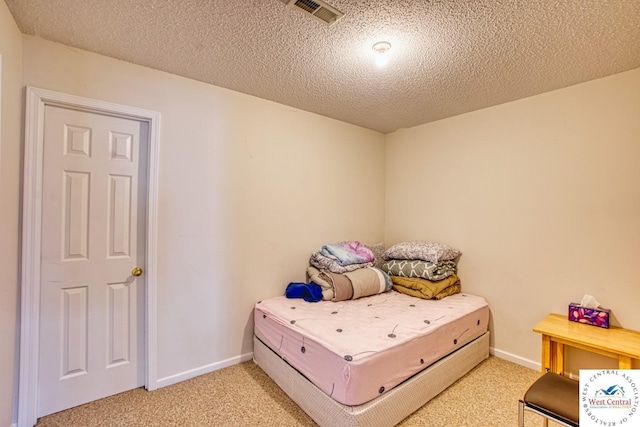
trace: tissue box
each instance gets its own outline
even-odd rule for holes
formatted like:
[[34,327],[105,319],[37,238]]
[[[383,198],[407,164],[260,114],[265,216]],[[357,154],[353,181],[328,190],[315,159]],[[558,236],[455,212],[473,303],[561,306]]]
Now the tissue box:
[[569,320],[581,323],[605,328],[609,328],[609,319],[611,311],[610,309],[600,308],[586,308],[577,303],[569,303],[568,316]]

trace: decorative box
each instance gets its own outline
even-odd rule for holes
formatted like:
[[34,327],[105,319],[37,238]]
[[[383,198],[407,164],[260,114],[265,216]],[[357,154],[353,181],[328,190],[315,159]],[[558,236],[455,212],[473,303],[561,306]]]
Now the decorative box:
[[610,309],[600,308],[586,308],[577,303],[570,303],[568,310],[568,320],[604,328],[609,328],[609,319],[611,311]]

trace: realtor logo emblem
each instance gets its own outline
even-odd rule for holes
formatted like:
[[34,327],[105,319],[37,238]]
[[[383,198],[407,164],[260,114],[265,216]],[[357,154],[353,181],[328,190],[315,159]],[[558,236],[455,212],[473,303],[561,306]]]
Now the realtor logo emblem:
[[587,427],[597,426],[602,427],[636,426],[640,425],[640,370],[580,370],[580,427]]

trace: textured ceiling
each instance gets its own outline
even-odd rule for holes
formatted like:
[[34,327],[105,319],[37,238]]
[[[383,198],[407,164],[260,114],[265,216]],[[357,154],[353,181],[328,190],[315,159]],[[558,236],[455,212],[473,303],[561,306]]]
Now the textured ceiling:
[[[22,32],[68,45],[220,86],[386,133],[640,67],[640,0],[412,0],[331,0],[327,3],[346,14],[331,27],[285,4],[286,0],[46,0],[5,0]],[[388,65],[383,68],[376,67],[371,46],[380,39],[392,43]]]

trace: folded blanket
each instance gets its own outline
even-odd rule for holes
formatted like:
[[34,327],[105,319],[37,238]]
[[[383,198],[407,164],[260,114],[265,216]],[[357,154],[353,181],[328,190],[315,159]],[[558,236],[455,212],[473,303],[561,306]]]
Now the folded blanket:
[[434,299],[438,300],[450,295],[456,294],[461,292],[461,285],[458,275],[454,274],[444,279],[437,281],[431,281],[419,278],[409,278],[394,276],[390,276],[393,283],[393,289],[399,292],[416,297],[426,299]]
[[340,274],[329,272],[325,272],[330,278],[330,282],[332,283],[334,296],[333,295],[332,301],[342,301],[346,300],[353,299],[354,293],[352,282],[346,274]]
[[331,276],[329,276],[328,272],[324,270],[320,270],[310,265],[307,269],[307,281],[309,281],[317,284],[321,287],[322,291],[322,299],[326,301],[331,301],[334,297],[334,289],[333,280]]
[[321,254],[326,257],[336,261],[339,265],[343,266],[347,265],[368,263],[374,261],[374,255],[370,249],[364,246],[358,241],[351,242],[341,242],[337,244],[328,244],[323,246],[320,251]]
[[357,264],[342,265],[336,260],[323,255],[319,252],[314,252],[311,256],[309,262],[311,265],[321,270],[327,270],[331,272],[341,274],[359,269],[360,268],[368,267],[373,266],[373,262],[369,262]]
[[391,289],[392,283],[388,275],[381,270],[371,267],[362,268],[354,271],[343,274],[339,274],[309,266],[307,270],[308,279],[322,288],[322,300],[342,301],[359,298],[385,292]]
[[412,278],[420,278],[434,281],[441,280],[456,273],[457,269],[457,264],[453,261],[441,261],[437,263],[433,263],[429,261],[419,260],[400,260],[392,259],[382,265],[382,270],[393,276]]
[[353,291],[352,297],[349,299],[355,299],[376,294],[385,292],[391,289],[392,285],[390,277],[381,270],[373,267],[368,267],[343,274],[350,280]]

